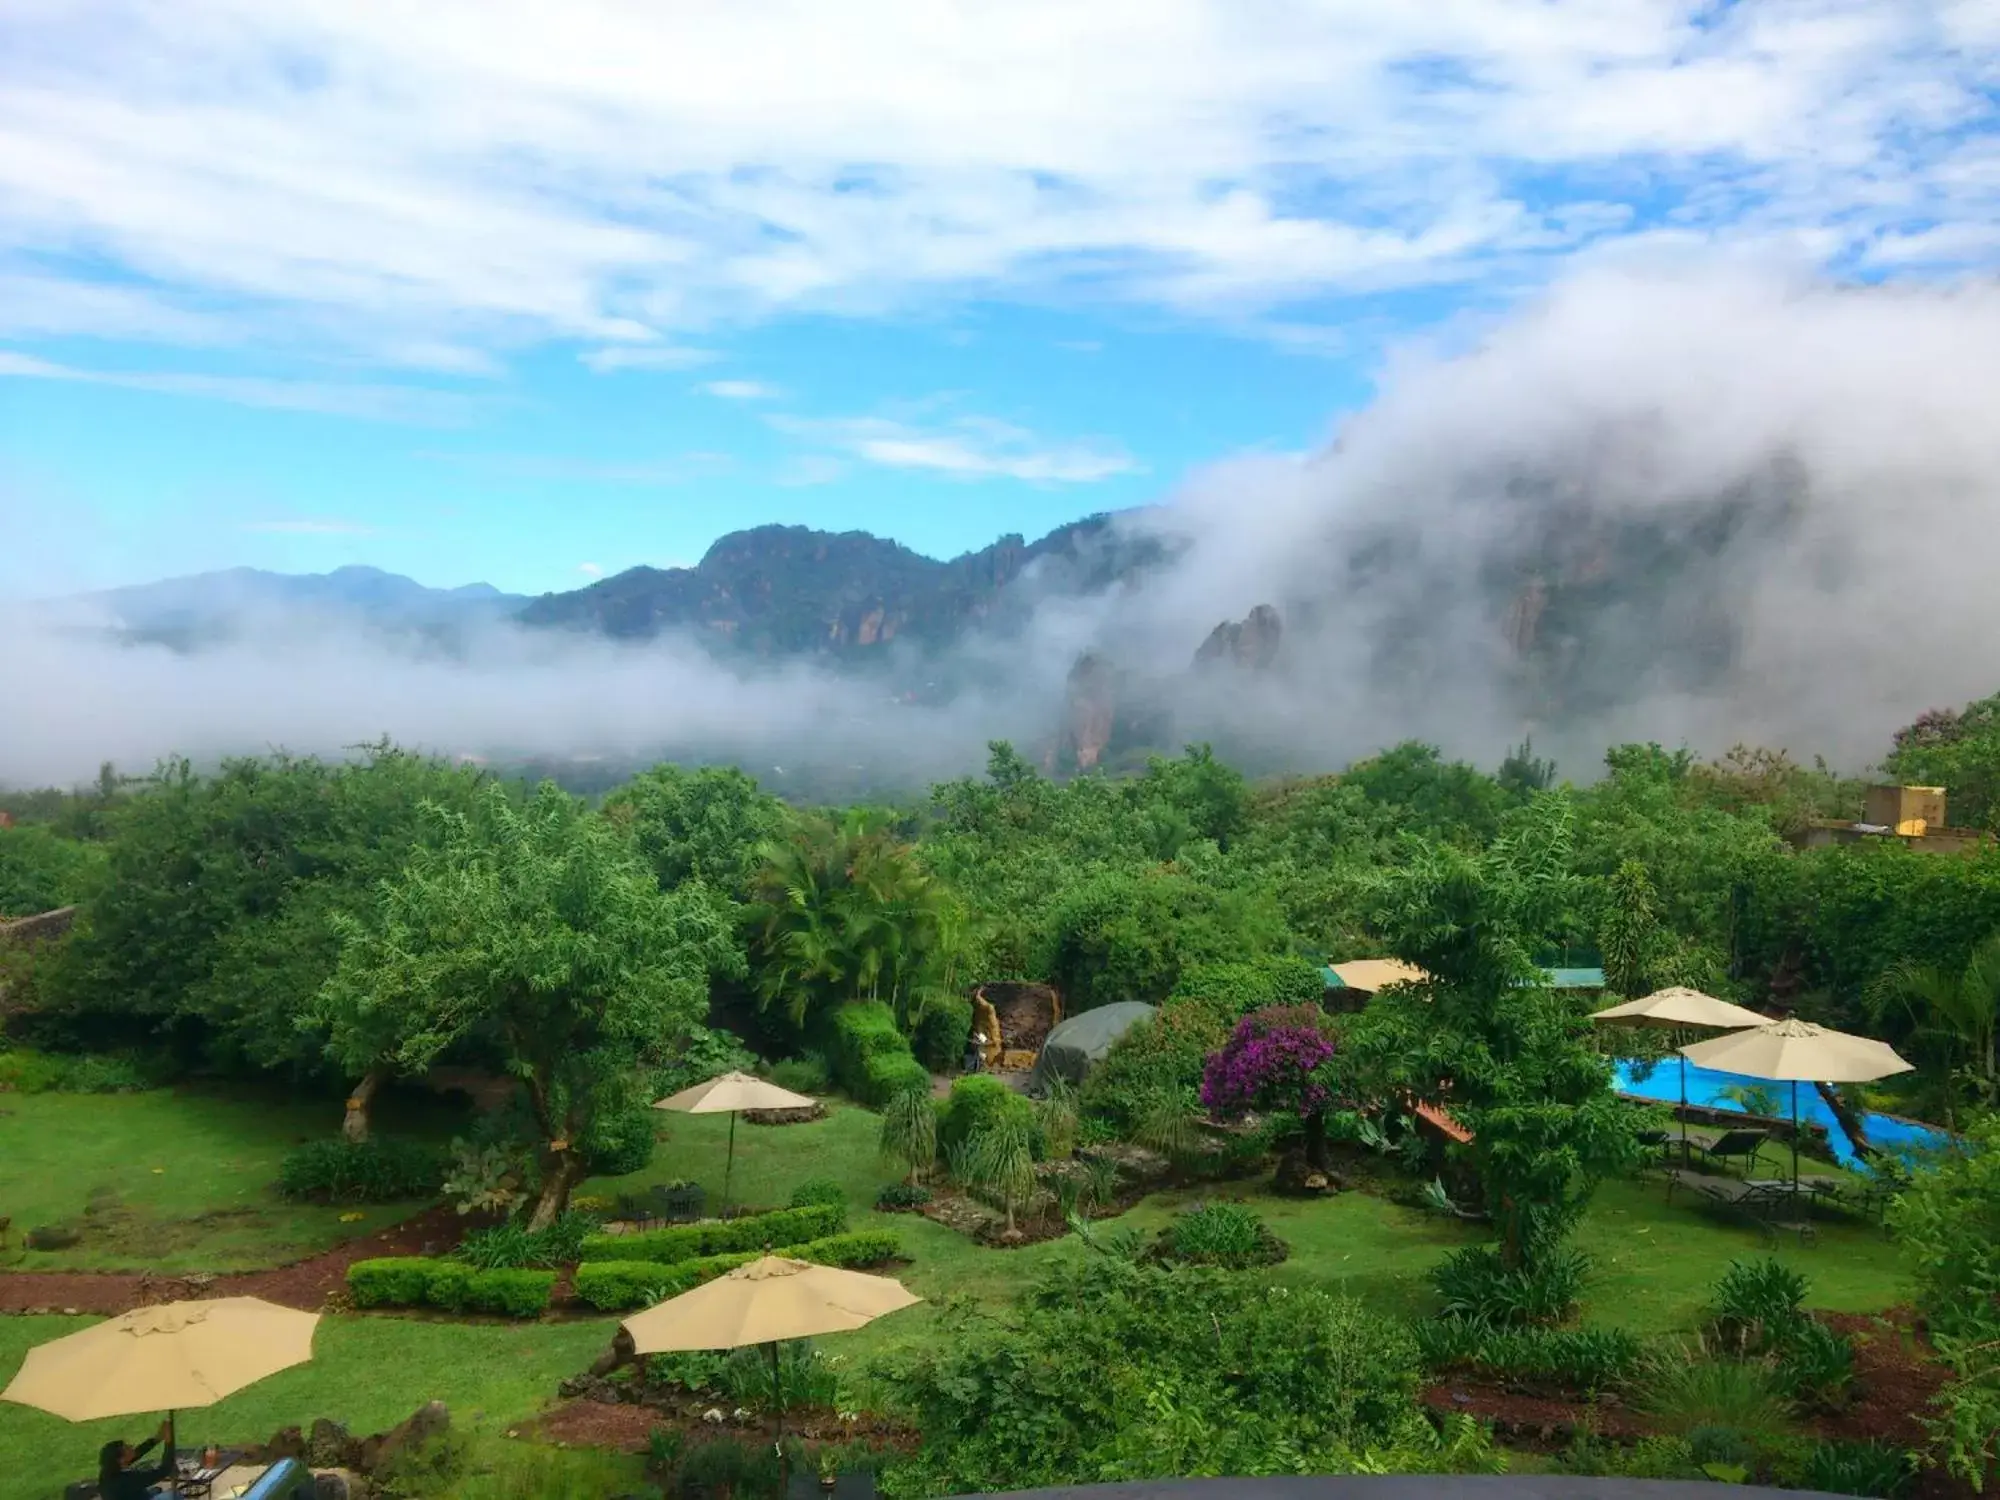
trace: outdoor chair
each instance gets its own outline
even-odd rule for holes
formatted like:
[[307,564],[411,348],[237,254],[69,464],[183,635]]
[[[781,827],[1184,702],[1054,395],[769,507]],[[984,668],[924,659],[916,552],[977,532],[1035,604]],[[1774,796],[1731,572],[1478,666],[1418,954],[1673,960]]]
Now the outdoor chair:
[[1817,1236],[1809,1217],[1784,1218],[1808,1196],[1803,1188],[1795,1194],[1789,1180],[1751,1181],[1677,1169],[1668,1173],[1668,1198],[1671,1203],[1676,1188],[1686,1190],[1705,1202],[1748,1221],[1774,1239],[1781,1232],[1796,1233],[1803,1241]]
[[1698,1145],[1691,1140],[1690,1149],[1699,1153],[1705,1162],[1717,1162],[1738,1161],[1746,1173],[1751,1167],[1759,1150],[1769,1136],[1762,1130],[1734,1129],[1725,1132],[1709,1143]]

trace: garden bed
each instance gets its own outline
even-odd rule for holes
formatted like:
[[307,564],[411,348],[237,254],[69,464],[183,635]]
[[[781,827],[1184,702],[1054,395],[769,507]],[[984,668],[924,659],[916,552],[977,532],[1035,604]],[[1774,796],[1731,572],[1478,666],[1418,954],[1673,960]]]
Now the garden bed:
[[[769,1413],[747,1413],[739,1418],[728,1405],[683,1394],[672,1401],[607,1403],[588,1399],[570,1400],[519,1431],[540,1440],[632,1452],[645,1451],[652,1433],[658,1429],[677,1431],[694,1441],[723,1436],[768,1435],[773,1429]],[[840,1413],[824,1406],[787,1409],[784,1419],[785,1434],[811,1442],[851,1442],[860,1440],[914,1452],[921,1436],[912,1425],[869,1412]],[[722,1411],[722,1421],[709,1420],[708,1412]]]

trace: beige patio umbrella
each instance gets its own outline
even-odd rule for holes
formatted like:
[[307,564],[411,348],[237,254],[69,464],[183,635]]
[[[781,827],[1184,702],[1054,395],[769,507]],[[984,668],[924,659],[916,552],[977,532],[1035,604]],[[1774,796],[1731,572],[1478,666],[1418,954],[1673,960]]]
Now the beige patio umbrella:
[[773,1375],[778,1437],[782,1439],[782,1385],[779,1370],[778,1342],[858,1329],[882,1316],[923,1301],[894,1279],[768,1255],[623,1321],[636,1355],[769,1345]]
[[734,1127],[737,1113],[743,1110],[789,1109],[811,1107],[817,1101],[740,1072],[729,1072],[655,1102],[653,1108],[696,1114],[726,1112],[731,1116],[722,1200],[726,1208],[729,1200],[729,1185],[733,1167]]
[[[1768,1017],[1686,987],[1669,987],[1593,1014],[1592,1021],[1626,1027],[1678,1031],[1690,1028],[1738,1029],[1762,1027],[1769,1023]],[[1680,1088],[1680,1118],[1684,1165],[1687,1160],[1687,1119],[1686,1056],[1679,1057]]]
[[32,1349],[0,1399],[36,1407],[73,1422],[166,1410],[170,1429],[177,1409],[204,1407],[272,1374],[309,1360],[319,1315],[281,1307],[253,1297],[234,1297],[147,1306]]
[[1680,1048],[1681,1055],[1698,1065],[1745,1076],[1791,1083],[1793,1133],[1792,1154],[1794,1192],[1798,1183],[1798,1082],[1868,1082],[1914,1069],[1887,1044],[1790,1018]]

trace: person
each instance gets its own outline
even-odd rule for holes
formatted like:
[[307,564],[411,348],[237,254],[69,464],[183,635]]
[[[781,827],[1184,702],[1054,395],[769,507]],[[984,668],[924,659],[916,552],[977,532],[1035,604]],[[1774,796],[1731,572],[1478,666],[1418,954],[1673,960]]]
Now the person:
[[971,1073],[980,1072],[983,1061],[983,1052],[988,1040],[983,1032],[977,1032],[968,1040],[964,1071]]
[[155,1435],[136,1447],[119,1439],[106,1443],[100,1451],[99,1490],[101,1500],[148,1500],[153,1486],[174,1473],[174,1458],[170,1449],[157,1464],[141,1467],[138,1461],[156,1446],[167,1441],[171,1426],[164,1421]]

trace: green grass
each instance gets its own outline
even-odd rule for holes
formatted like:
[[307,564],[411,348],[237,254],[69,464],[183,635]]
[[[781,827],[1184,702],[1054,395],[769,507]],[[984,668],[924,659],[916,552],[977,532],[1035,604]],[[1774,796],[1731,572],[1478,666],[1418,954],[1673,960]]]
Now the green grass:
[[[5,1269],[223,1271],[260,1268],[299,1259],[408,1216],[418,1204],[341,1207],[289,1203],[274,1188],[281,1159],[299,1141],[332,1133],[339,1122],[339,1104],[179,1090],[118,1095],[0,1094],[0,1212],[14,1221]],[[21,1252],[22,1239],[28,1229],[58,1222],[85,1228],[84,1242],[65,1252]],[[444,1117],[435,1110],[417,1122],[434,1130]]]
[[[432,1398],[450,1406],[455,1428],[497,1436],[551,1402],[560,1379],[583,1368],[606,1347],[612,1324],[600,1321],[508,1326],[328,1315],[319,1326],[313,1361],[272,1377],[208,1409],[180,1416],[181,1443],[262,1442],[282,1428],[329,1416],[360,1435],[388,1428]],[[157,1415],[75,1425],[27,1407],[0,1404],[0,1500],[49,1500],[70,1480],[94,1475],[96,1448],[111,1437],[147,1435],[158,1425]],[[0,1386],[12,1378],[28,1348],[91,1324],[88,1318],[0,1318]]]

